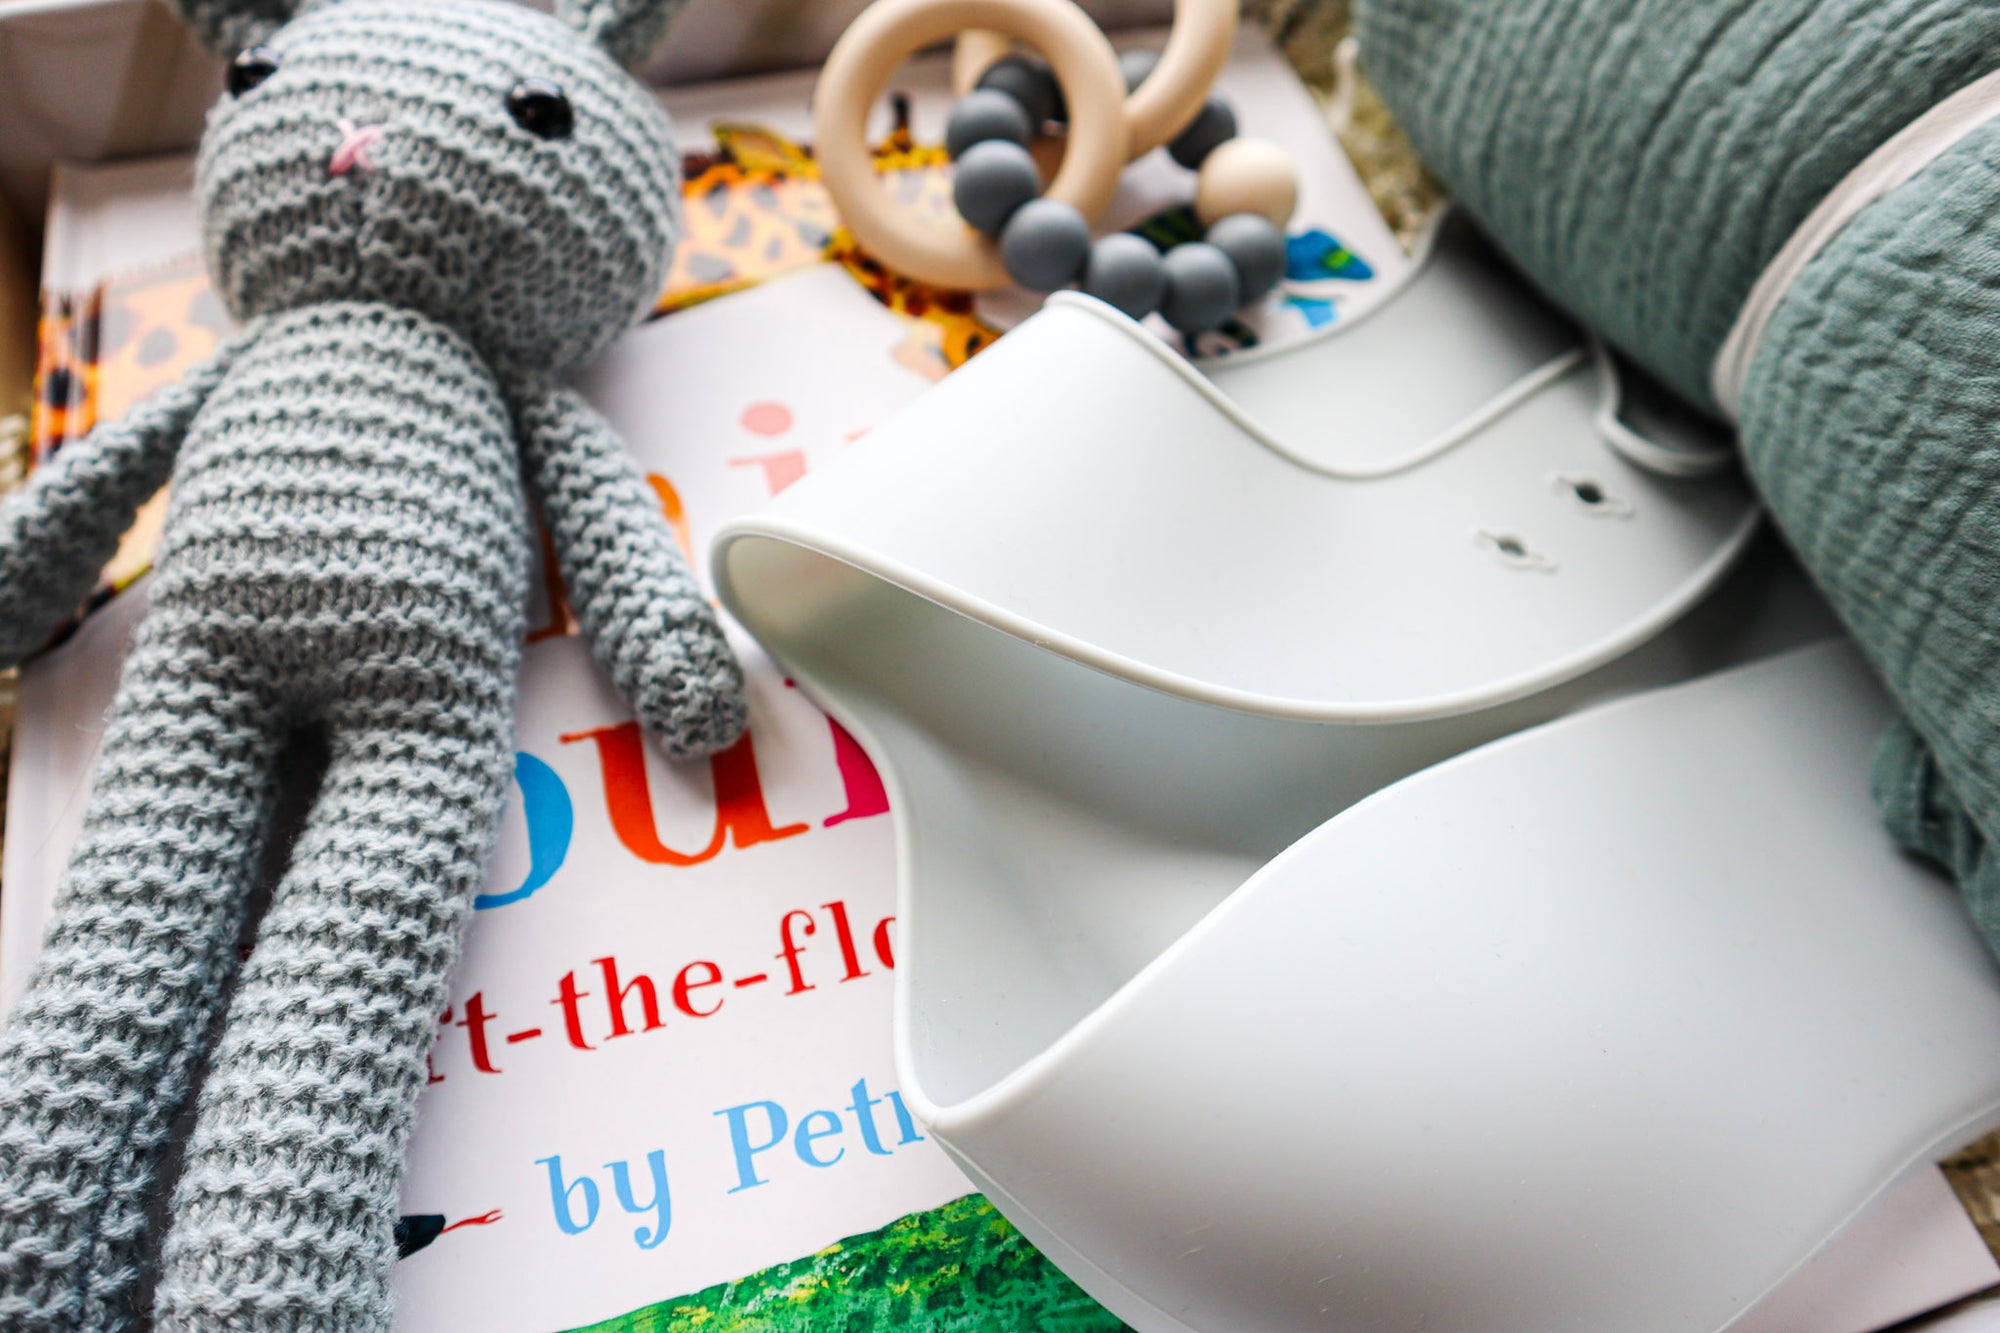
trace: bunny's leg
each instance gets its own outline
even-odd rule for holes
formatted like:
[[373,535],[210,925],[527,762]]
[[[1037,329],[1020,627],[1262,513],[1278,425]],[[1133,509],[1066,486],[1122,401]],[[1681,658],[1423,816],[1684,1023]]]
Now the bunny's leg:
[[331,757],[324,783],[261,928],[213,1058],[176,1197],[156,1305],[159,1329],[382,1330],[391,1320],[390,1276],[404,1151],[471,898],[477,887],[511,769],[512,663],[503,681],[467,671],[449,690],[378,678],[334,708],[328,720]]
[[144,1260],[146,1211],[162,1149],[185,1098],[235,961],[235,944],[274,805],[280,736],[269,707],[230,667],[175,631],[171,615],[156,610],[140,631],[105,738],[83,829],[57,894],[42,959],[0,1042],[0,1328],[11,1330],[107,1330],[142,1322],[131,1307]]

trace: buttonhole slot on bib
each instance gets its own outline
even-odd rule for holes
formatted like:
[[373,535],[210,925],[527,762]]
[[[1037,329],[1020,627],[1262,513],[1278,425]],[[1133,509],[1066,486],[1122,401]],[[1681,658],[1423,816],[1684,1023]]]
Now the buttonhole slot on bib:
[[1573,501],[1578,509],[1595,517],[1616,518],[1630,518],[1635,510],[1631,502],[1609,490],[1600,479],[1586,474],[1559,473],[1551,475],[1550,484],[1555,491]]
[[1515,569],[1539,572],[1554,572],[1556,564],[1552,558],[1534,549],[1525,537],[1510,531],[1499,531],[1481,528],[1473,531],[1472,540],[1478,545],[1492,552],[1503,564]]

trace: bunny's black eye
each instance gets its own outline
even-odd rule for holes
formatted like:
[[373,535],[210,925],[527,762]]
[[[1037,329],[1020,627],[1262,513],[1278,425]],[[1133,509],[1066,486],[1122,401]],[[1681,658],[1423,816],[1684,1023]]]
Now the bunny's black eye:
[[517,124],[538,137],[551,140],[567,137],[574,127],[574,115],[569,101],[559,86],[546,79],[531,77],[521,80],[509,93],[506,100],[507,110]]
[[264,82],[277,72],[281,61],[280,53],[268,47],[258,46],[245,49],[233,58],[226,70],[226,87],[231,96],[239,97]]

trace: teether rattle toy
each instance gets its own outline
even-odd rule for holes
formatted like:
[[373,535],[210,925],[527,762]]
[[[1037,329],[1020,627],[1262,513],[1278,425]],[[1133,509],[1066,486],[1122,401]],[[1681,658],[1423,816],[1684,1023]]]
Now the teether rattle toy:
[[[1273,143],[1235,136],[1235,113],[1209,92],[1233,42],[1237,14],[1230,0],[1181,0],[1165,51],[1113,53],[1106,38],[1070,0],[878,0],[843,36],[828,60],[816,94],[816,134],[823,179],[855,238],[891,266],[935,285],[982,291],[1011,283],[1045,292],[1074,283],[1137,319],[1155,311],[1186,335],[1208,330],[1275,287],[1284,265],[1283,225],[1297,204],[1297,174],[1288,153]],[[946,128],[946,147],[955,160],[954,199],[964,223],[919,217],[897,208],[873,178],[863,136],[866,117],[898,62],[927,43],[957,34],[954,80],[962,95]],[[1091,230],[1111,202],[1123,164],[1161,145],[1180,165],[1196,172],[1194,212],[1208,228],[1204,238],[1161,252],[1140,236],[1118,233],[1092,241]],[[1047,65],[1008,49],[1013,39],[1042,53]],[[1043,163],[1055,165],[1044,192]]]

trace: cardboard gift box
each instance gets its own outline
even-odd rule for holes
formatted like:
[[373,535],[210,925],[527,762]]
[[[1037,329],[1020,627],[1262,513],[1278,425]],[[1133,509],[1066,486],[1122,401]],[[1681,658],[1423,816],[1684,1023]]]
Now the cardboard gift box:
[[[157,0],[0,0],[0,419],[23,397],[34,356],[34,273],[51,195],[51,173],[58,163],[102,163],[191,149],[199,136],[204,114],[220,88],[219,65]],[[1820,1285],[1797,1310],[1846,1309],[1841,1328],[1859,1330],[1892,1310],[1901,1315],[2000,1278],[2000,1273],[1957,1200],[1976,1210],[1982,1197],[1979,1175],[1992,1173],[1983,1158],[1961,1168],[1951,1181],[1931,1176],[1893,1198],[1820,1267]],[[646,75],[665,89],[754,74],[808,70],[817,65],[865,0],[693,0],[680,20],[673,39]],[[813,811],[813,822],[823,829],[887,811],[870,804],[863,759],[811,710],[788,699],[787,727],[827,748],[825,772],[809,778],[824,787],[825,809]],[[568,757],[557,765],[573,781],[586,781],[612,742],[610,726],[584,733],[552,715],[531,718]],[[1090,0],[1084,6],[1109,31],[1155,24],[1171,18],[1171,0]],[[566,1151],[532,1159],[550,1167],[541,1205],[547,1212],[550,1188],[560,1209],[576,1196],[578,1162],[591,1169],[605,1157],[574,1155]],[[730,1108],[742,1114],[728,1126],[747,1135],[781,1103],[806,1116],[840,1116],[762,1089]],[[635,967],[619,950],[623,974],[590,955],[598,946],[579,939],[578,970],[566,982],[597,977],[621,996],[632,987]],[[466,997],[457,987],[458,1009],[451,1026],[481,1035],[494,1016],[484,1008],[480,990]],[[564,675],[577,695],[588,693],[587,668],[558,658],[568,646],[552,645],[543,674]],[[777,454],[746,455],[727,464],[742,470],[747,459],[763,469],[738,471],[779,488]],[[123,633],[134,610],[127,604],[85,632],[102,642]],[[899,1146],[918,1141],[899,1103],[875,1113],[882,1126],[895,1126]],[[775,744],[764,752],[769,798],[775,810],[791,795],[786,772],[770,778]],[[460,1061],[439,1067],[456,1079],[453,1094],[491,1071]],[[822,941],[847,932],[849,900],[827,891],[844,909],[837,919],[829,913]],[[855,1119],[887,1099],[871,1099],[866,1079],[855,1085]],[[646,1164],[650,1142],[603,1148]],[[107,694],[112,681],[101,670],[84,682],[85,693]],[[676,335],[669,320],[647,335],[662,343],[676,336],[694,342],[693,330]],[[635,423],[654,409],[627,393]],[[985,1225],[979,1214],[944,1218],[951,1225]],[[447,1228],[477,1224],[483,1218],[453,1214]],[[769,356],[804,345],[793,341],[761,348]],[[743,776],[715,771],[716,789]],[[593,1244],[623,1218],[608,1216]],[[425,1144],[437,1160],[453,1146]],[[956,1199],[935,1210],[939,1217],[964,1202]],[[511,1048],[524,1058],[541,1051],[531,1046]],[[675,972],[659,973],[665,995]],[[873,319],[871,311],[854,315],[858,327]],[[505,1034],[509,1043],[541,1029]],[[616,1078],[598,1080],[606,1091],[616,1091]],[[948,1182],[933,1187],[942,1197],[955,1187]],[[1900,1281],[1904,1295],[1884,1297]],[[495,1004],[490,980],[483,999]],[[453,1239],[472,1245],[467,1232]]]

